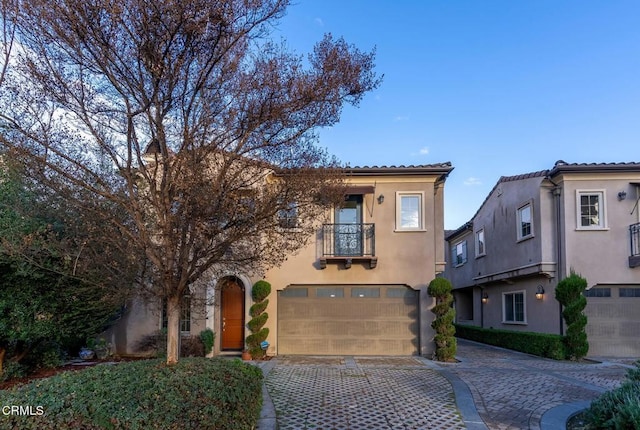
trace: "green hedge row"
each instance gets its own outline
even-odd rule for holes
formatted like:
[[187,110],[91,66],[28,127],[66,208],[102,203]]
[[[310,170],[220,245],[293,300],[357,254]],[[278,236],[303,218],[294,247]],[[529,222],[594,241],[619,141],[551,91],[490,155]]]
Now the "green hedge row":
[[531,354],[544,357],[560,360],[568,358],[563,336],[554,334],[550,334],[481,328],[474,326],[456,324],[456,336],[462,338]]
[[[111,365],[103,364],[82,371],[66,372],[7,391],[0,391],[0,404],[3,408],[0,418],[0,428],[39,429],[125,429],[129,430],[146,429],[254,429],[260,413],[262,400],[262,374],[260,369],[237,360],[221,359],[183,358],[176,365],[168,366],[161,360],[148,360]],[[20,407],[13,413],[8,407]]]

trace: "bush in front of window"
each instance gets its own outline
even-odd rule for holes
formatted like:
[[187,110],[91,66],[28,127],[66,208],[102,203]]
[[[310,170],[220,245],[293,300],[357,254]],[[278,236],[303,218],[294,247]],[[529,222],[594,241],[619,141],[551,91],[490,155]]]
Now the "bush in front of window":
[[558,283],[555,293],[556,298],[564,308],[562,314],[567,327],[566,331],[565,340],[567,348],[568,357],[573,360],[580,360],[586,356],[589,348],[586,331],[587,319],[584,310],[587,304],[587,301],[583,294],[587,286],[587,280],[574,272],[572,270],[569,276]]
[[453,323],[455,315],[455,311],[452,307],[453,299],[451,283],[447,279],[441,278],[436,278],[430,282],[427,292],[430,296],[435,298],[436,303],[432,310],[436,317],[431,325],[436,332],[434,339],[436,348],[435,353],[435,358],[439,361],[454,361],[457,348],[457,344],[455,336],[455,328]]

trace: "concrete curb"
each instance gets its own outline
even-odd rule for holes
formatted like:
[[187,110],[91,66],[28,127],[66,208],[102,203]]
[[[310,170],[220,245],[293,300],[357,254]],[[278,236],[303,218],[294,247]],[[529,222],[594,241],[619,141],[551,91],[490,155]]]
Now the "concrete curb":
[[540,425],[540,430],[553,430],[566,428],[567,421],[575,414],[589,407],[592,401],[580,401],[577,402],[560,405],[546,411],[541,418]]
[[[260,416],[257,423],[256,430],[277,430],[278,428],[276,413],[274,405],[265,384],[263,382],[262,391],[263,402]],[[271,360],[264,362],[253,362],[253,364],[259,367],[262,371],[265,379],[271,370],[275,367],[278,358],[272,358]]]
[[447,369],[445,364],[441,365],[423,357],[416,357],[426,366],[441,374],[449,381],[453,389],[457,407],[461,414],[467,430],[488,430],[488,428],[479,415],[469,387],[457,376]]

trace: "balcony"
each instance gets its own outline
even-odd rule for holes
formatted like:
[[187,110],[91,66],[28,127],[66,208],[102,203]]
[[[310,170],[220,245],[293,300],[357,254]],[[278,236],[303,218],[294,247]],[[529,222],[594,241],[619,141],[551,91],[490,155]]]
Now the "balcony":
[[640,223],[636,223],[629,226],[630,242],[630,246],[629,267],[633,268],[640,266]]
[[324,224],[322,228],[322,255],[320,259],[320,265],[322,269],[326,268],[327,263],[344,263],[344,268],[349,269],[354,262],[362,262],[367,263],[371,269],[375,268],[377,264],[377,258],[375,255],[375,224]]

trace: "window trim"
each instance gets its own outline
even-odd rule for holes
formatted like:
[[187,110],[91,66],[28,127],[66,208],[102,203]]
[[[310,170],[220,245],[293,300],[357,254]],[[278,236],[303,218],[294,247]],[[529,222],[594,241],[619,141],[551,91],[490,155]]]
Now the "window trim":
[[[475,257],[478,258],[482,257],[486,255],[486,242],[485,231],[484,227],[479,229],[475,232],[474,238],[475,236]],[[482,246],[483,248],[481,253],[480,251],[480,244],[479,235],[482,234]]]
[[[186,335],[191,334],[192,318],[192,296],[190,291],[186,291],[183,296],[180,312],[180,319],[179,323],[180,329],[180,333]],[[162,311],[160,325],[160,329],[166,329],[168,326],[167,301],[165,297],[162,301]],[[183,330],[186,326],[189,330]]]
[[[426,232],[425,207],[424,191],[396,191],[396,219],[395,232]],[[418,217],[419,225],[417,228],[413,227],[402,227],[401,223],[402,219],[402,197],[418,197],[419,200],[418,205]]]
[[[594,231],[608,230],[606,202],[606,189],[576,189],[576,205],[575,209],[576,219],[576,230],[585,231]],[[598,205],[600,222],[596,225],[586,226],[582,226],[581,201],[581,196],[590,196],[593,195],[599,195]]]
[[[518,290],[516,291],[508,291],[502,293],[502,324],[519,325],[527,325],[527,296],[525,290]],[[507,295],[511,295],[515,296],[517,294],[521,294],[523,299],[523,320],[519,321],[515,319],[516,316],[515,307],[514,305],[514,320],[512,321],[506,319],[506,304],[507,306],[506,297]]]
[[[534,209],[533,202],[534,201],[530,200],[525,203],[519,206],[516,211],[516,221],[517,241],[520,242],[535,237],[534,218]],[[525,235],[522,234],[522,210],[528,207],[529,208],[530,214],[530,230],[529,234]]]

